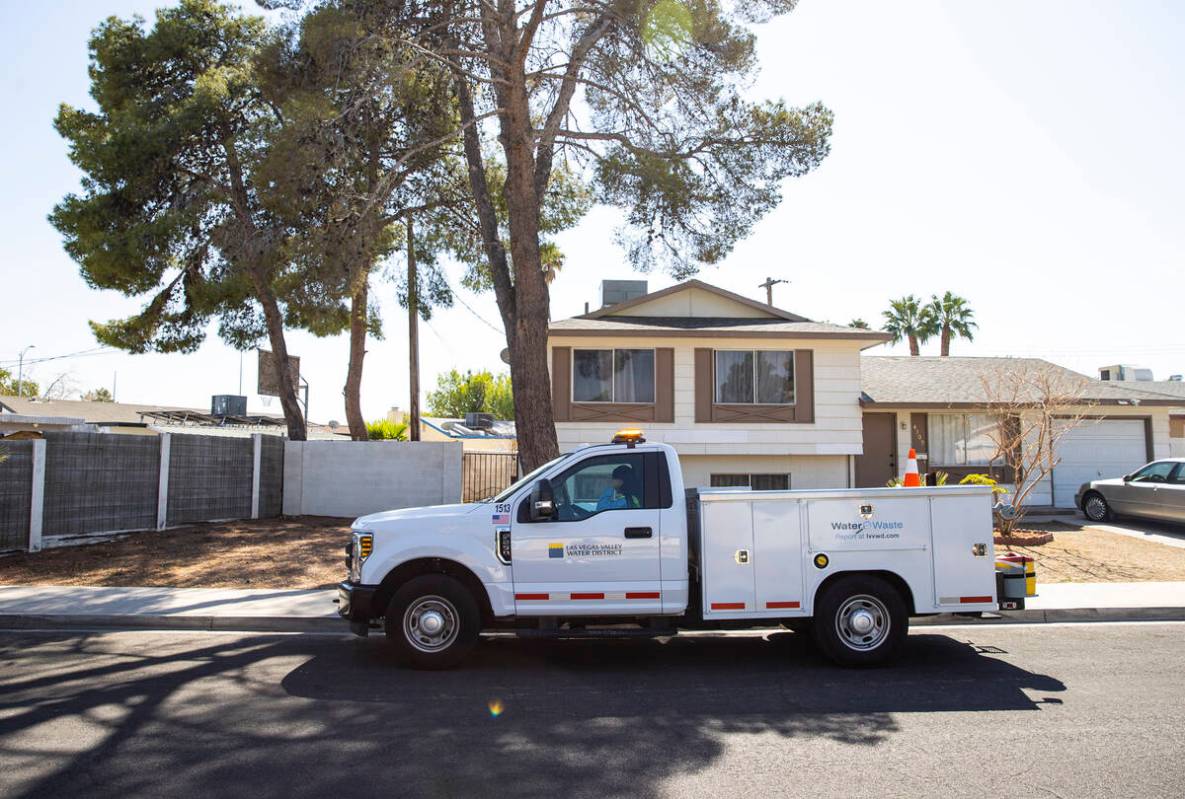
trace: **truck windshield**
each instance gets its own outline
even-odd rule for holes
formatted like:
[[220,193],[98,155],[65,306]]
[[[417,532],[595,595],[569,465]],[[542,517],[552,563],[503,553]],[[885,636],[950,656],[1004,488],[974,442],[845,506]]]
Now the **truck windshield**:
[[562,455],[544,464],[518,480],[494,498],[482,500],[485,502],[504,502],[522,487],[532,482],[543,472],[549,469],[556,464],[568,457],[567,455]]

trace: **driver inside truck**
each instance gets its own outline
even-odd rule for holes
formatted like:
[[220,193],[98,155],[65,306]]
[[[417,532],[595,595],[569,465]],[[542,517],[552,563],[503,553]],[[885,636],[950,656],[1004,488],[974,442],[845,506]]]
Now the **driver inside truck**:
[[641,508],[634,471],[629,465],[622,464],[616,467],[612,473],[611,485],[607,487],[598,500],[596,508],[598,512],[606,510],[618,509]]

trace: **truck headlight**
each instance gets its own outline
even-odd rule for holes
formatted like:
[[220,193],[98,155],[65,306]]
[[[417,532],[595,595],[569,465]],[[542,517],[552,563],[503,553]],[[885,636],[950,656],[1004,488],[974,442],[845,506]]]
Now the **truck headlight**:
[[373,533],[355,533],[353,541],[350,574],[351,582],[361,582],[361,570],[363,562],[370,556],[373,550]]

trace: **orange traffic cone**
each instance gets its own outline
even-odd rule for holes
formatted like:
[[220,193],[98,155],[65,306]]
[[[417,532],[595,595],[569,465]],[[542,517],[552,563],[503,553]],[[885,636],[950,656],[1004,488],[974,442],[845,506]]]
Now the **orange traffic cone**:
[[907,463],[902,485],[905,487],[921,487],[921,482],[915,448],[910,448],[908,454]]

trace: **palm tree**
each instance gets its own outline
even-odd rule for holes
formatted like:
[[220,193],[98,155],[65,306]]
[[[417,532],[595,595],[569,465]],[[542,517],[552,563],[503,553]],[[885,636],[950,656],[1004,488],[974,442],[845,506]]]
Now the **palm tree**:
[[949,356],[952,337],[960,337],[970,341],[974,340],[972,330],[978,326],[973,319],[974,314],[966,299],[947,291],[941,298],[934,296],[928,307],[940,332],[941,356]]
[[908,341],[911,356],[920,356],[920,345],[933,336],[938,330],[937,321],[930,304],[923,305],[920,299],[911,294],[899,299],[890,301],[890,309],[883,312],[885,319],[884,330],[893,336],[892,342],[897,343],[904,339]]
[[866,321],[861,318],[855,318],[849,322],[848,327],[863,330],[870,330],[870,325]]

